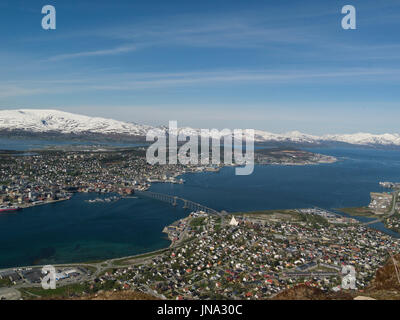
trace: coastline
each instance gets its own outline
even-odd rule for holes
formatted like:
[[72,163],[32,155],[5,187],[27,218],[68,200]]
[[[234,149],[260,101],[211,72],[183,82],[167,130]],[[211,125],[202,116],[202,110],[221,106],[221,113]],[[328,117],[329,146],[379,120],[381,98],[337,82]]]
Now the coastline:
[[[102,264],[109,264],[113,262],[116,263],[117,267],[122,266],[121,261],[132,260],[143,258],[148,258],[155,255],[166,251],[173,248],[178,247],[189,238],[182,238],[175,242],[170,238],[168,231],[168,227],[174,226],[177,222],[186,221],[189,225],[192,218],[190,212],[189,215],[183,218],[177,220],[168,225],[163,228],[162,233],[166,233],[168,235],[168,239],[171,243],[167,246],[156,250],[148,251],[137,254],[106,259],[99,259],[94,261],[74,262],[69,263],[53,264],[57,267],[80,266],[90,266]],[[229,215],[258,215],[256,214],[267,215],[277,213],[288,214],[288,212],[299,209],[269,209],[265,210],[250,211],[240,212],[233,212]],[[32,268],[41,268],[47,264],[42,265],[17,266],[6,268],[0,268],[0,271],[9,270],[13,270],[21,268],[27,269]],[[390,236],[392,236],[379,229],[377,230]],[[400,238],[400,233],[394,232],[393,230],[387,229],[393,232],[398,234]],[[359,223],[363,224],[363,221],[357,219]],[[334,210],[340,211],[340,209],[336,209]],[[358,218],[358,216],[354,216],[354,218]]]
[[21,209],[25,209],[38,206],[52,204],[65,201],[70,200],[71,197],[69,197],[67,198],[59,199],[55,200],[45,201],[39,203],[25,204],[19,205],[20,210]]
[[[138,188],[133,190],[145,191],[150,188],[152,183],[157,183],[184,184],[185,182],[181,177],[182,175],[190,173],[200,173],[209,172],[218,173],[222,168],[227,167],[237,167],[242,166],[237,164],[231,164],[227,165],[220,165],[216,167],[206,167],[208,166],[191,168],[188,170],[184,170],[181,172],[175,172],[170,178],[163,180],[156,180],[148,179],[148,186],[144,188]],[[331,164],[339,161],[336,157],[330,156],[322,155],[323,157],[327,157],[330,159],[322,159],[315,162],[301,162],[297,163],[289,162],[283,162],[261,163],[257,162],[253,165],[268,166],[306,166],[310,165]],[[19,210],[25,209],[38,206],[50,204],[69,200],[72,198],[72,194],[70,197],[59,199],[53,200],[49,200],[38,202],[27,203],[21,204],[16,204]],[[88,193],[85,191],[77,191],[70,193]],[[99,192],[99,194],[109,194],[114,192]],[[124,194],[120,194],[121,197],[127,196]]]
[[[178,250],[183,250],[184,246],[192,242],[182,241],[175,245],[145,253],[117,258],[78,263],[54,264],[54,266],[60,270],[71,270],[71,268],[83,269],[87,270],[87,274],[78,279],[81,281],[96,281],[96,279],[106,279],[112,277],[112,275],[122,275],[121,270],[131,270],[135,268],[140,270],[141,266],[147,266],[150,268],[157,260],[167,258],[171,255],[174,257]],[[41,283],[33,283],[23,282],[8,287],[18,290],[24,294],[28,293],[32,291],[40,295],[42,294]],[[1,273],[7,270],[19,270],[18,273],[23,273],[27,270],[43,268],[43,265],[30,266],[15,268],[11,268],[0,270]],[[58,288],[68,287],[78,283],[77,280],[65,280],[58,283]],[[249,219],[248,222],[257,223],[260,221],[258,217],[251,217],[257,212],[243,212],[242,215],[251,214],[244,220]],[[270,215],[273,210],[268,210],[258,213],[267,215],[267,220],[275,220]],[[186,221],[187,225],[191,224],[189,219],[190,215],[177,221]],[[293,209],[289,210],[285,210],[287,215],[291,211],[297,211],[301,209]],[[149,286],[142,286],[140,290],[149,290]],[[188,269],[187,273],[191,273],[193,269]],[[159,295],[163,299],[167,299],[166,296]],[[192,218],[197,219],[195,218],[200,216],[193,215]],[[286,277],[289,272],[282,275]],[[199,224],[193,223],[193,227]],[[334,264],[327,267],[334,267]],[[332,275],[337,274],[332,271]],[[170,225],[176,225],[175,222]],[[325,209],[315,208],[319,210]],[[326,265],[320,264],[324,267]],[[287,221],[285,219],[281,221]]]
[[[213,168],[213,170],[210,170],[206,167],[201,170],[185,170],[174,175],[174,178],[180,177],[182,175],[190,173],[218,172],[224,167],[220,166],[222,167]],[[300,166],[306,166],[310,164],[314,165],[328,163],[323,161],[316,163],[301,163],[295,164],[291,163],[257,164],[255,165],[264,166],[289,166],[293,165]],[[125,259],[131,257],[136,257],[141,256],[144,254],[151,254],[152,251],[142,253],[129,256],[122,256],[111,259]],[[47,201],[42,203],[36,204],[33,206],[55,203],[68,200],[70,199],[58,199],[60,200]],[[154,252],[156,252],[160,250],[164,250],[170,248],[172,244],[172,241],[169,246],[162,249],[159,249]],[[169,183],[172,181],[160,181],[154,182],[152,183]],[[331,163],[338,161],[336,158],[330,162]],[[110,259],[100,260],[103,261],[109,261]],[[72,264],[79,264],[79,262],[75,262]],[[24,208],[34,207],[32,206],[28,206]],[[166,229],[169,225],[164,226]],[[153,184],[149,184],[148,188]],[[37,265],[32,266],[37,268]],[[230,166],[236,166],[235,164]],[[67,263],[68,265],[72,263]]]

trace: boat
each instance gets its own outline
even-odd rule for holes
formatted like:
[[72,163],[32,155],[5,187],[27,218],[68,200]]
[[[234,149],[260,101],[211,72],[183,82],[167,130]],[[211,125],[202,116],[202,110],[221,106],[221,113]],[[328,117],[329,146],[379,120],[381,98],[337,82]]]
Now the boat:
[[8,213],[15,212],[21,209],[22,208],[11,206],[0,206],[0,213]]
[[120,200],[122,198],[115,196],[111,196],[113,197],[109,197],[102,199],[103,198],[99,198],[87,200],[84,200],[89,203],[95,203],[104,202],[108,203]]

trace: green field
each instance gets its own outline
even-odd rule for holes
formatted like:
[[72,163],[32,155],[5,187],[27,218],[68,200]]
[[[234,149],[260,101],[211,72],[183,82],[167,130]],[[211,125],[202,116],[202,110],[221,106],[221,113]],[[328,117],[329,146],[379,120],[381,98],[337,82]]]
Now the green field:
[[133,262],[133,260],[138,259],[146,258],[158,255],[165,252],[165,251],[169,250],[169,248],[165,248],[160,250],[148,253],[135,256],[126,258],[121,258],[123,259],[113,261],[113,264],[116,265],[124,265],[128,263]]
[[342,208],[336,209],[342,212],[346,213],[352,216],[359,216],[366,217],[370,217],[372,218],[377,217],[369,208],[365,207],[351,207],[347,208]]
[[203,217],[196,217],[198,218],[193,218],[190,222],[190,226],[193,227],[197,227],[203,225],[205,218]]
[[285,210],[281,209],[279,210],[262,210],[258,211],[240,212],[235,212],[230,214],[235,215],[271,215],[276,213],[281,214],[296,214],[298,213],[290,209]]
[[65,286],[59,287],[53,290],[46,290],[40,287],[35,287],[19,289],[21,292],[23,298],[30,298],[34,297],[39,298],[66,298],[72,295],[79,295],[89,290],[89,285],[85,283],[83,284],[73,284]]
[[13,283],[8,279],[0,279],[0,287],[7,287],[11,285]]

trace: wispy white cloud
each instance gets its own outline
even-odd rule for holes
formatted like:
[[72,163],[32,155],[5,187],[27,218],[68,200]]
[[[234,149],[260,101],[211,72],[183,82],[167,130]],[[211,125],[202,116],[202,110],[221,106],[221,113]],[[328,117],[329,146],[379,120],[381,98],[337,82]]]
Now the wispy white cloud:
[[90,76],[86,75],[63,79],[55,78],[0,82],[0,96],[7,96],[32,95],[40,93],[50,93],[54,94],[71,92],[112,91],[159,90],[165,88],[200,87],[206,88],[214,85],[230,86],[250,84],[255,85],[268,85],[272,86],[281,84],[300,85],[314,83],[319,85],[330,84],[356,83],[358,85],[368,83],[392,83],[400,80],[400,69],[392,68],[349,68],[345,69],[333,69],[329,70],[315,69],[291,70],[247,70],[243,69],[233,70],[199,71],[155,73],[108,73],[104,75],[97,75]]
[[358,81],[356,83],[384,81],[389,81],[400,78],[400,70],[396,69],[365,69],[358,68],[354,69],[334,70],[320,70],[268,71],[261,71],[243,70],[188,73],[167,74],[159,73],[122,75],[119,79],[115,79],[111,76],[108,77],[109,83],[87,83],[88,88],[99,90],[133,90],[154,89],[166,87],[180,87],[184,86],[225,84],[230,85],[237,83],[268,84],[281,84],[286,83],[297,84],[316,81],[320,84],[324,82],[331,83],[335,81],[341,83],[352,81]]
[[236,15],[210,16],[186,16],[170,17],[154,21],[145,21],[141,24],[113,26],[105,30],[94,31],[97,36],[105,38],[116,39],[123,41],[134,41],[138,48],[143,48],[159,46],[215,47],[234,48],[254,48],[274,44],[304,43],[312,41],[316,35],[306,31],[312,30],[312,24],[303,24],[301,28],[297,27],[289,26],[283,23],[275,25],[272,21],[253,13],[252,15],[246,14],[240,16]]
[[[265,55],[274,55],[285,61],[292,59],[301,60],[302,58],[311,59],[334,61],[346,59],[347,61],[374,60],[389,60],[398,59],[397,52],[384,47],[396,47],[398,43],[388,43],[381,46],[364,37],[351,37],[354,41],[350,43],[338,35],[340,27],[333,33],[332,26],[341,19],[337,4],[325,7],[310,8],[301,6],[288,12],[281,12],[276,8],[269,8],[260,12],[228,13],[217,15],[187,15],[159,17],[155,19],[146,19],[137,23],[118,24],[70,34],[57,34],[57,39],[83,37],[89,40],[93,38],[122,43],[117,47],[97,50],[72,53],[62,53],[49,59],[55,61],[94,56],[106,56],[125,53],[157,47],[179,47],[243,49],[255,49],[266,50]],[[369,18],[375,9],[364,6],[364,13]],[[368,27],[365,20],[362,26],[364,30]]]
[[47,90],[40,88],[31,88],[22,86],[4,85],[0,85],[0,98],[14,97],[21,96],[28,96],[40,94],[48,92],[47,91]]
[[73,53],[61,54],[50,57],[48,60],[53,61],[65,60],[70,59],[85,57],[102,56],[114,55],[124,53],[131,52],[136,50],[136,46],[132,45],[124,45],[126,46],[121,46],[109,49],[98,50],[92,51],[85,51]]

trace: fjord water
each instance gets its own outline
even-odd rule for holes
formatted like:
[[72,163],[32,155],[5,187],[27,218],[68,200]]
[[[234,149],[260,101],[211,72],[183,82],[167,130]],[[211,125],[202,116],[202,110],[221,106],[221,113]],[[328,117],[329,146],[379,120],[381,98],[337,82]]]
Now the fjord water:
[[[83,200],[97,198],[96,194],[76,194],[71,200],[22,210],[15,214],[0,214],[0,267],[5,267],[51,263],[63,263],[96,260],[137,254],[169,246],[169,242],[161,232],[164,226],[188,214],[181,208],[175,208],[164,203],[148,199],[125,199],[111,203],[88,203]],[[300,208],[316,206],[329,209],[343,207],[368,205],[370,191],[385,191],[379,186],[378,181],[400,181],[400,151],[367,149],[331,148],[327,149],[311,149],[311,151],[335,156],[340,160],[336,163],[304,166],[256,166],[254,173],[249,176],[235,176],[234,172],[235,168],[229,167],[223,168],[219,173],[208,172],[182,175],[186,184],[152,184],[151,191],[177,195],[203,204],[216,209],[230,212],[286,208]]]
[[379,181],[400,181],[400,151],[386,150],[336,148],[318,149],[313,148],[309,151],[335,156],[339,161],[335,163],[303,166],[283,166],[279,165],[261,166],[256,166],[253,174],[248,176],[235,176],[234,172],[235,168],[229,167],[224,168],[218,173],[187,174],[184,178],[186,182],[184,185],[157,184],[152,186],[151,191],[178,195],[206,205],[219,210],[234,211],[248,211],[252,210],[302,208],[316,206],[328,209],[344,207],[367,205],[370,199],[368,194],[372,191],[389,191],[379,186]]
[[82,146],[93,146],[126,147],[133,147],[147,145],[143,143],[138,143],[132,142],[128,143],[120,142],[122,143],[108,142],[96,142],[81,140],[74,140],[76,141],[58,139],[48,140],[41,139],[23,138],[8,138],[0,137],[0,150],[24,151],[44,149],[45,148],[56,147],[75,146],[73,147]]
[[107,197],[103,195],[90,194],[75,194],[71,200],[24,209],[16,213],[0,214],[0,267],[6,267],[53,263],[84,262],[107,258],[112,258],[147,252],[167,247],[170,243],[162,232],[163,227],[186,215],[183,209],[170,207],[161,202],[153,201],[149,199],[129,198],[109,203],[105,202],[89,203],[84,200]]

